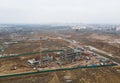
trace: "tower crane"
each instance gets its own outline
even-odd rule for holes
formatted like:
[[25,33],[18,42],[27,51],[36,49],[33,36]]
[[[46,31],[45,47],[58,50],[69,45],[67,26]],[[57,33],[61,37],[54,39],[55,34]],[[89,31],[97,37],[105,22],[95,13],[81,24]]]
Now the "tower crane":
[[43,38],[44,37],[40,36],[40,54],[39,58],[41,62],[41,65],[43,61],[42,50],[42,42]]

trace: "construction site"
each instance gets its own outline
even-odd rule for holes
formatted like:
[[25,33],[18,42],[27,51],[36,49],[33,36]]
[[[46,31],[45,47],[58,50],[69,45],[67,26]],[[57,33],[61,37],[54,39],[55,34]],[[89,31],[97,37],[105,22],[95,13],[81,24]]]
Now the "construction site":
[[[119,83],[120,70],[119,68],[120,62],[119,58],[115,58],[120,56],[118,55],[120,54],[115,54],[108,51],[106,50],[112,49],[111,52],[115,52],[116,53],[112,48],[108,46],[104,46],[105,50],[100,47],[101,46],[106,45],[108,44],[101,44],[100,39],[99,41],[91,38],[91,34],[78,33],[74,32],[68,32],[46,31],[37,31],[37,32],[31,35],[32,34],[27,34],[21,35],[21,33],[18,37],[14,36],[4,36],[3,34],[3,38],[1,42],[0,51],[0,79],[1,83],[22,83],[20,82],[27,83],[32,83],[30,82],[37,83],[64,83],[68,82],[73,83],[80,83],[78,82],[86,83],[90,82],[91,83],[99,83],[104,82],[109,83],[107,82],[115,83],[113,82]],[[106,79],[107,79],[111,77],[115,79],[105,80]],[[98,42],[100,42],[100,43],[96,44]]]
[[90,51],[81,46],[77,47],[74,46],[76,45],[69,46],[65,48],[57,50],[43,50],[44,47],[43,46],[44,41],[52,40],[60,39],[61,41],[61,38],[57,38],[47,37],[40,36],[39,40],[36,41],[39,41],[39,52],[35,52],[23,54],[13,55],[8,56],[4,56],[0,57],[0,77],[7,77],[8,74],[8,78],[10,74],[17,74],[29,72],[36,72],[47,71],[51,71],[63,69],[63,70],[67,68],[67,69],[82,68],[92,67],[107,66],[113,66],[117,65],[117,63],[96,53]]

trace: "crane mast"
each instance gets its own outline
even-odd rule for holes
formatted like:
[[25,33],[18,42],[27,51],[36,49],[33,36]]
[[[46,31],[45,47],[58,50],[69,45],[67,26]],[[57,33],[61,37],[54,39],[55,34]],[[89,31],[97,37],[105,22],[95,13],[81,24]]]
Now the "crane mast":
[[39,57],[42,65],[43,60],[41,59],[43,59],[42,52],[42,36],[40,36],[40,56]]

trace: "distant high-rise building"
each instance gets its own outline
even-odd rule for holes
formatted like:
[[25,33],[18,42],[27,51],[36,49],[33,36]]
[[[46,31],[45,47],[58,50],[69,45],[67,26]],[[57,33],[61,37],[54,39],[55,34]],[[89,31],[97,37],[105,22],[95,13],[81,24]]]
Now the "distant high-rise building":
[[82,29],[86,29],[86,27],[84,26],[75,26],[71,28],[74,29],[79,30]]
[[120,24],[117,28],[116,26],[116,31],[120,31]]

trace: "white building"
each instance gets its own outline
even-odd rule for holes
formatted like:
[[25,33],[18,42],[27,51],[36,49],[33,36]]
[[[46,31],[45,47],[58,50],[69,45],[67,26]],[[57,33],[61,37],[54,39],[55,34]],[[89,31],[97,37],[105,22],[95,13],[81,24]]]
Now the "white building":
[[84,26],[75,26],[71,28],[74,29],[80,29],[78,30],[82,29],[86,29],[86,27]]
[[120,26],[118,26],[117,28],[116,26],[116,31],[120,31]]

